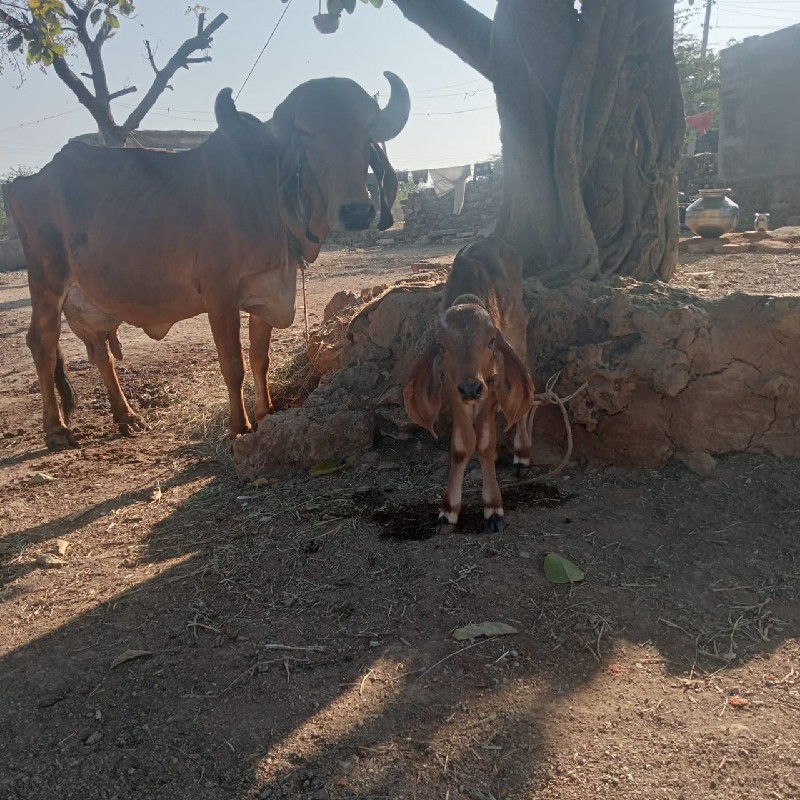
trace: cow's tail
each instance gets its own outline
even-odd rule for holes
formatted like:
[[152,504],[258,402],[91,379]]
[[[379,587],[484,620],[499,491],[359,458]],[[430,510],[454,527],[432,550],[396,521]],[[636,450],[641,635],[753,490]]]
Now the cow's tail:
[[57,352],[57,358],[55,370],[55,384],[61,398],[63,415],[66,423],[68,426],[73,411],[77,405],[77,395],[71,382],[62,350],[59,345]]

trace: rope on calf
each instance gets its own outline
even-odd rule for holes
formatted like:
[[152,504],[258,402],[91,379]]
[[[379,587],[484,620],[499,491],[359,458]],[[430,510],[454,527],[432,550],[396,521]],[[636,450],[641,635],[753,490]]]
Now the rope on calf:
[[560,370],[547,381],[544,392],[537,393],[534,398],[534,403],[528,417],[528,428],[531,442],[532,438],[534,416],[537,408],[543,405],[555,404],[559,406],[564,424],[567,442],[564,455],[558,465],[543,475],[539,475],[520,481],[503,485],[507,486],[522,486],[545,481],[559,474],[568,463],[570,459],[573,447],[573,436],[566,406],[572,399],[588,387],[588,382],[584,382],[580,387],[566,397],[561,397],[553,390],[561,374]]

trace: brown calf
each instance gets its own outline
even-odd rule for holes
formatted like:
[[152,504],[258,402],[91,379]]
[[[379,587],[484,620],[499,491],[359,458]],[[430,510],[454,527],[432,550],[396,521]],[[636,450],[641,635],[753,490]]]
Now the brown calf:
[[404,391],[405,406],[410,418],[436,436],[433,426],[441,407],[443,391],[452,409],[453,421],[450,474],[437,523],[437,532],[451,532],[456,525],[461,507],[463,478],[468,460],[477,451],[482,472],[484,515],[488,532],[502,531],[505,526],[501,494],[495,471],[496,443],[496,412],[499,405],[507,422],[506,431],[516,424],[514,463],[520,467],[529,465],[531,440],[527,421],[534,399],[534,386],[527,367],[526,333],[528,316],[523,304],[521,258],[515,250],[494,236],[467,245],[457,254],[445,287],[441,315],[436,321],[433,341],[420,358]]

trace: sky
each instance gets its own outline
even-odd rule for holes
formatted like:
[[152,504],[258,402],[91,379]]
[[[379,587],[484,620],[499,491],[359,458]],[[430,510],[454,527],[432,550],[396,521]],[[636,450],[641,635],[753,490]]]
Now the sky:
[[[291,89],[308,79],[330,75],[348,76],[385,102],[388,87],[381,73],[388,68],[406,81],[412,96],[412,115],[404,132],[388,146],[390,158],[399,170],[454,166],[485,160],[500,152],[499,126],[490,83],[404,18],[391,1],[379,9],[358,2],[354,15],[343,14],[338,33],[325,36],[316,33],[312,20],[320,0],[293,0],[288,8],[277,0],[206,0],[208,20],[223,11],[230,18],[215,34],[211,63],[194,65],[188,70],[179,70],[172,82],[175,90],[165,92],[142,123],[142,129],[213,130],[213,101],[219,89],[229,86],[239,93],[238,107],[266,120]],[[23,68],[22,78],[10,68],[0,75],[0,175],[19,165],[36,168],[43,166],[70,137],[96,129],[90,115],[51,71]],[[147,37],[157,49],[156,61],[161,66],[180,43],[192,34],[197,24],[193,14],[186,15],[187,0],[136,0],[136,18],[122,21],[122,28],[104,49],[111,91],[135,84],[140,91],[113,102],[115,118],[121,122],[152,81],[153,74],[145,55],[143,41]],[[800,0],[715,0],[711,16],[710,47],[721,50],[730,41],[767,33],[800,22]],[[702,32],[704,0],[695,0],[692,30]],[[472,6],[491,16],[496,0],[470,0]],[[286,14],[256,65],[256,60],[284,10]],[[72,67],[79,71],[89,71],[76,56]],[[680,7],[686,7],[689,0],[679,0]]]

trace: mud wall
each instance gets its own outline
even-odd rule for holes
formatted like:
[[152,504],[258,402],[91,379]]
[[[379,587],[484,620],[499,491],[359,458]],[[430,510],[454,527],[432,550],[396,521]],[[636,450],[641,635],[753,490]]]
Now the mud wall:
[[[610,284],[582,282],[554,292],[531,280],[525,284],[526,305],[533,310],[528,333],[532,372],[540,388],[551,375],[560,374],[555,390],[566,396],[586,381],[587,389],[570,404],[576,457],[592,464],[659,467],[672,458],[698,462],[716,453],[745,452],[800,456],[800,297],[734,294],[719,300],[706,300],[663,284],[644,284],[619,278]],[[243,478],[253,478],[286,464],[309,466],[314,459],[338,457],[371,447],[375,434],[393,435],[413,429],[402,405],[402,389],[419,354],[428,344],[442,286],[399,286],[365,306],[338,310],[313,337],[309,354],[323,376],[309,407],[275,416],[263,430],[234,443],[235,468]],[[556,407],[547,407],[536,413],[533,457],[536,464],[556,463],[562,454],[564,431]],[[325,419],[332,419],[335,432],[351,423],[357,435],[347,444],[339,434],[326,438]],[[302,439],[301,435],[321,433],[321,441]],[[440,420],[442,436],[447,434],[447,419]]]

